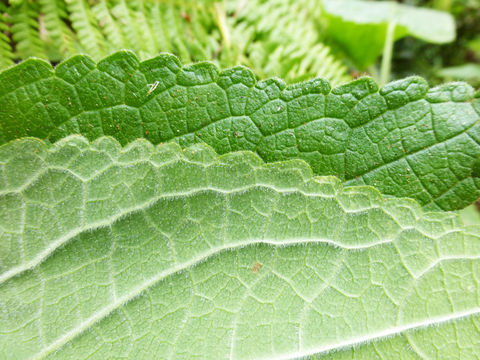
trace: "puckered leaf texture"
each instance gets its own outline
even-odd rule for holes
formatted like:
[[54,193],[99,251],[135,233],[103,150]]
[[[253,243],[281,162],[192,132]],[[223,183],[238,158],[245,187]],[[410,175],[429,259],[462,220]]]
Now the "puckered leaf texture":
[[112,138],[102,137],[91,143],[81,136],[70,136],[50,146],[36,139],[16,140],[0,147],[0,358],[5,359],[70,359],[145,358],[226,359],[295,358],[314,354],[319,358],[406,358],[474,359],[480,345],[480,227],[465,227],[454,213],[425,213],[414,200],[386,198],[371,186],[345,187],[334,177],[314,177],[308,164],[299,160],[266,164],[253,152],[237,152],[220,156],[203,143],[184,148],[172,143],[157,146],[140,139],[123,148]]
[[200,63],[182,68],[175,56],[163,55],[141,63],[131,52],[118,52],[97,64],[85,56],[76,56],[52,69],[51,65],[38,59],[28,60],[0,74],[0,143],[26,136],[39,137],[53,142],[70,134],[80,134],[92,140],[104,135],[114,136],[122,145],[143,137],[156,144],[173,140],[185,147],[201,141],[208,144],[221,154],[239,150],[255,151],[266,162],[297,158],[307,161],[316,175],[335,175],[348,184],[364,184],[376,186],[383,194],[417,199],[425,208],[450,210],[462,208],[480,197],[480,181],[477,163],[480,155],[480,99],[474,97],[474,90],[466,83],[453,83],[430,89],[424,79],[413,77],[391,83],[380,89],[371,78],[363,78],[333,89],[326,81],[319,79],[288,86],[278,78],[257,82],[252,72],[242,66],[221,72],[211,63]]

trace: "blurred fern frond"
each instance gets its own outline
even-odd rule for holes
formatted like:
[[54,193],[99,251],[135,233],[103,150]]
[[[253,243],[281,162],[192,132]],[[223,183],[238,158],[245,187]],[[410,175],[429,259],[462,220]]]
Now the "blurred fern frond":
[[85,53],[97,60],[119,49],[130,49],[137,53],[142,60],[163,52],[170,52],[175,54],[185,63],[212,59],[224,68],[240,64],[248,65],[261,77],[279,76],[289,81],[297,81],[313,77],[325,77],[335,84],[348,79],[347,70],[343,64],[332,55],[328,47],[322,43],[321,31],[318,25],[321,10],[318,1],[300,0],[280,0],[275,2],[262,0],[223,0],[49,0],[4,0],[0,5],[0,68],[31,56],[41,57],[56,62],[77,53]]
[[347,69],[331,52],[328,46],[323,43],[321,22],[321,0],[285,0],[279,1],[257,0],[239,0],[231,2],[237,7],[229,9],[234,13],[231,27],[235,36],[235,40],[242,48],[242,53],[247,54],[251,66],[262,71],[262,76],[279,76],[290,82],[295,82],[314,77],[321,77],[330,79],[335,84],[346,80]]
[[6,6],[2,3],[0,3],[0,68],[6,67],[13,64],[14,55],[10,43],[10,39],[8,35],[9,34],[8,17],[6,10],[7,10]]

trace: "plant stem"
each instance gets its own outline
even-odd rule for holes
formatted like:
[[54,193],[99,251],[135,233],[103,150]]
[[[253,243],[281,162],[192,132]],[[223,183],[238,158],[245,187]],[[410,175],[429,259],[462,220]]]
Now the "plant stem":
[[226,19],[225,11],[222,5],[222,4],[218,3],[218,2],[214,4],[214,5],[216,20],[224,42],[225,47],[228,48],[230,47],[230,36]]
[[385,41],[383,52],[381,67],[380,82],[381,86],[385,84],[389,81],[390,77],[392,56],[393,50],[394,36],[395,32],[396,22],[390,22],[388,24]]

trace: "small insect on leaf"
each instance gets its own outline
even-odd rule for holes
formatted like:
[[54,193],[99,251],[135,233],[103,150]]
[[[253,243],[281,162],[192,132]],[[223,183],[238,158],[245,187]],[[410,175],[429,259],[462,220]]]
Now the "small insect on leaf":
[[252,269],[251,269],[253,273],[257,274],[260,270],[262,268],[262,264],[258,262],[255,262],[252,267]]
[[152,84],[147,84],[151,87],[150,88],[147,93],[147,95],[149,95],[158,87],[159,83],[158,79],[157,81],[156,81]]

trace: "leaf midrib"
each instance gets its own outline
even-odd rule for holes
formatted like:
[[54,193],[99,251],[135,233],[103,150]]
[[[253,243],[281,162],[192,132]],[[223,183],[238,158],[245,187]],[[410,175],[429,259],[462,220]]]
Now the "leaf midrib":
[[282,355],[278,355],[273,358],[263,358],[261,359],[278,360],[286,360],[302,358],[314,355],[319,355],[343,350],[361,345],[368,344],[369,342],[376,341],[402,334],[402,333],[424,329],[429,327],[438,326],[478,315],[480,315],[480,307],[475,308],[467,311],[455,312],[447,316],[442,316],[430,318],[428,321],[417,322],[412,324],[397,326],[391,329],[385,331],[377,332],[367,336],[358,337],[353,339],[344,341],[337,344],[321,346],[312,350],[304,351]]
[[[279,189],[270,184],[261,184],[257,183],[252,185],[236,188],[232,190],[227,190],[210,187],[204,187],[182,192],[168,193],[163,193],[153,197],[149,200],[139,205],[120,212],[99,222],[92,223],[88,226],[83,226],[76,229],[72,230],[52,243],[36,256],[25,264],[14,267],[0,275],[0,285],[11,278],[20,274],[37,266],[54,253],[56,249],[65,244],[82,233],[104,227],[110,226],[117,220],[133,213],[146,210],[151,207],[160,200],[181,197],[187,197],[206,192],[214,192],[227,195],[232,194],[245,192],[257,188],[272,190],[279,194],[298,193],[308,197],[334,198],[335,196],[329,196],[322,193],[308,192],[295,188],[287,189]],[[343,209],[345,213],[354,213],[355,211]],[[338,246],[342,246],[340,243]]]
[[[252,239],[218,247],[197,255],[196,257],[163,271],[128,293],[120,297],[114,296],[115,300],[107,306],[84,321],[80,325],[68,332],[52,343],[39,353],[32,357],[31,360],[41,359],[58,350],[63,346],[81,334],[95,324],[101,321],[133,299],[136,298],[153,286],[168,277],[194,267],[212,257],[227,251],[231,251],[250,246],[260,244],[264,244],[281,247],[286,246],[304,245],[309,243],[324,244],[345,249],[360,250],[380,246],[387,243],[391,243],[393,240],[380,241],[376,243],[365,246],[347,247],[342,246],[337,243],[327,239],[316,238],[318,239],[301,239],[278,241],[270,240],[256,240]],[[454,312],[448,315],[431,318],[427,321],[419,322],[407,325],[399,326],[370,335],[344,341],[339,344],[327,345],[311,350],[298,353],[287,354],[279,357],[277,355],[274,359],[292,359],[339,350],[375,340],[399,334],[408,331],[427,327],[457,320],[470,316],[480,314],[480,306],[471,310],[460,312]],[[445,260],[455,260],[469,258],[464,256],[455,257],[441,258],[428,268],[427,272]]]

